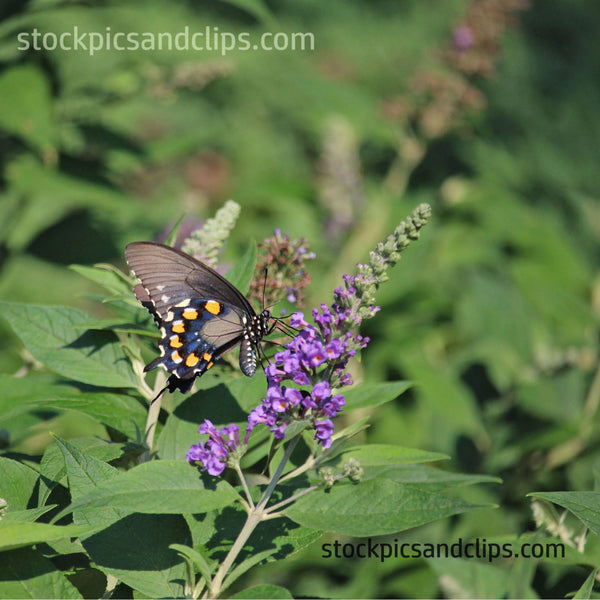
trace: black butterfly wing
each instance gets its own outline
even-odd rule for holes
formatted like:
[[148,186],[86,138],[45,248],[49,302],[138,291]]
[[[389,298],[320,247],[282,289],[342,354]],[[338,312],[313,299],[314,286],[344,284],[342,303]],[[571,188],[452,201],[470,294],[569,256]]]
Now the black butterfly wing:
[[256,358],[253,348],[246,335],[248,326],[256,320],[255,312],[242,294],[216,271],[186,254],[170,247],[151,242],[135,242],[127,246],[125,253],[129,266],[141,282],[135,289],[136,296],[155,318],[161,329],[160,356],[146,366],[146,370],[162,365],[172,375],[169,381],[169,389],[187,391],[194,377],[202,375],[223,354],[241,342],[240,366],[245,374],[251,376],[256,368]]

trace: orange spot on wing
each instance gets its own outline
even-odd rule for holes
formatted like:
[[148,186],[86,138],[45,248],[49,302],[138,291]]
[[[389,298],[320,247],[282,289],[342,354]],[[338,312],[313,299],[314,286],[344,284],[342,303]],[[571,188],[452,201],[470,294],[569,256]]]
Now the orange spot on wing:
[[207,361],[207,362],[211,361],[212,357],[212,355],[208,353],[204,353],[203,356],[203,360]]
[[174,333],[184,333],[185,331],[185,325],[182,323],[178,323],[174,325],[173,325],[171,329]]
[[193,353],[190,353],[187,357],[185,361],[186,366],[191,367],[195,366],[200,360],[200,358]]
[[170,347],[175,348],[179,348],[183,346],[183,343],[180,341],[178,336],[175,336],[171,338],[169,343]]
[[220,302],[210,300],[205,303],[205,309],[210,313],[214,315],[218,315],[221,311],[222,310],[222,306]]
[[183,359],[182,358],[177,351],[174,351],[171,355],[171,359],[175,362],[179,362]]
[[197,318],[198,316],[198,311],[194,309],[188,309],[184,311],[183,310],[182,317],[185,319],[189,320],[193,320]]

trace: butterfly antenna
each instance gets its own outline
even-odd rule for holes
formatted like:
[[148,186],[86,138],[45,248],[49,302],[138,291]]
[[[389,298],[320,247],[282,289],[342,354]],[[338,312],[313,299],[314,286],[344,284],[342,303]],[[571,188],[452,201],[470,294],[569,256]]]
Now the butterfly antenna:
[[263,311],[265,307],[266,287],[268,273],[268,269],[265,265],[264,273],[263,288],[262,297],[262,301]]

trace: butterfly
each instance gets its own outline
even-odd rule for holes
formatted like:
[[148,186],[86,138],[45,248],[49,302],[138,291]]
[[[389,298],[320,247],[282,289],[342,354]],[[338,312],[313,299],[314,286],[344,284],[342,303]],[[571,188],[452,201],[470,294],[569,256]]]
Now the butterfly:
[[170,374],[166,389],[172,392],[177,389],[183,392],[189,391],[195,378],[203,375],[228,350],[240,345],[239,365],[242,373],[250,377],[255,374],[260,341],[276,327],[269,310],[265,309],[258,315],[241,292],[212,268],[179,250],[155,242],[133,242],[126,246],[125,254],[128,265],[140,282],[133,288],[137,298],[153,317],[160,328],[160,356],[146,365],[144,372],[159,366],[164,367]]

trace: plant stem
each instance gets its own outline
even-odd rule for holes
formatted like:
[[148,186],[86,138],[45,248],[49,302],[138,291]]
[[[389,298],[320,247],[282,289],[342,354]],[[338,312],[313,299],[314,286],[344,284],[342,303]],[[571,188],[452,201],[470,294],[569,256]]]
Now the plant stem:
[[151,403],[148,409],[147,419],[144,434],[144,440],[147,448],[140,457],[139,464],[150,460],[151,456],[156,426],[162,402],[162,394]]
[[258,524],[264,519],[265,513],[265,507],[273,492],[281,476],[281,474],[295,447],[301,435],[301,433],[291,439],[280,463],[273,477],[269,483],[259,502],[250,512],[243,527],[230,550],[222,563],[210,584],[204,598],[211,599],[217,598],[221,592],[223,581],[250,536]]
[[277,503],[271,506],[264,511],[268,518],[273,518],[279,515],[274,515],[275,511],[305,495],[323,486],[325,483],[321,483],[312,486],[294,494],[288,498]]
[[248,506],[250,510],[254,508],[254,503],[251,496],[247,483],[246,479],[240,466],[239,463],[235,465],[235,469],[237,473],[245,493]]

